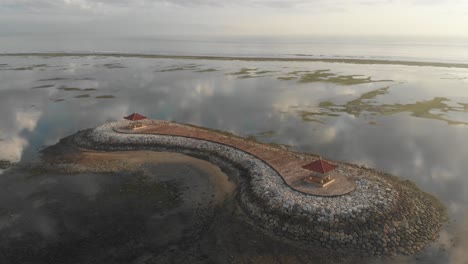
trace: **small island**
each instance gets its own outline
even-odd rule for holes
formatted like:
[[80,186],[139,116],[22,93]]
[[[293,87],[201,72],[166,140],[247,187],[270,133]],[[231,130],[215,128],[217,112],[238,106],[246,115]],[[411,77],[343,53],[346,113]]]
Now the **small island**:
[[108,123],[95,128],[82,131],[61,140],[57,145],[50,148],[69,146],[88,151],[129,151],[144,150],[170,152],[176,152],[208,161],[220,167],[236,184],[238,202],[250,223],[272,237],[289,241],[303,247],[313,247],[338,255],[356,255],[369,256],[380,255],[411,254],[421,251],[424,246],[438,238],[441,226],[447,218],[445,208],[436,198],[418,189],[413,183],[385,173],[351,164],[328,160],[316,155],[290,151],[275,145],[261,143],[221,131],[212,130],[196,126],[165,121],[148,119],[141,115],[134,114],[126,118],[127,120]]

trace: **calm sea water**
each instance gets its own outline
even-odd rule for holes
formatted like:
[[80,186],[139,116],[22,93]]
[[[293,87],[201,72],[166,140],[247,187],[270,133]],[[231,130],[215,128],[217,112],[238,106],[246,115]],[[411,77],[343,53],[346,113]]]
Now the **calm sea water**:
[[[416,182],[424,190],[441,199],[448,209],[452,222],[441,232],[441,239],[420,255],[397,260],[406,263],[468,263],[464,248],[468,247],[468,176],[468,69],[393,65],[349,64],[317,62],[264,62],[126,58],[90,55],[82,57],[0,56],[0,160],[25,161],[35,159],[38,150],[80,130],[121,118],[131,112],[139,112],[152,118],[176,121],[229,131],[244,136],[252,136],[261,141],[283,144],[294,150],[319,153],[328,158],[361,164],[388,172]],[[468,62],[468,54],[466,45],[451,45],[447,51],[447,44],[421,46],[372,44],[367,54],[365,45],[333,44],[344,48],[327,49],[324,43],[311,45],[306,43],[286,44],[256,44],[205,42],[174,42],[163,40],[146,40],[132,46],[134,40],[109,46],[70,41],[48,46],[51,40],[37,41],[33,50],[30,43],[15,46],[8,42],[2,42],[2,49],[7,52],[58,51],[85,51],[89,50],[189,54],[207,55],[286,56],[297,53],[314,55],[407,58],[419,60]]]
[[301,37],[295,36],[273,37],[205,37],[183,36],[137,37],[115,37],[111,38],[70,35],[34,35],[30,36],[0,36],[0,53],[31,52],[111,52],[180,55],[237,56],[250,57],[289,57],[338,58],[373,59],[464,63],[468,63],[468,38],[393,37]]

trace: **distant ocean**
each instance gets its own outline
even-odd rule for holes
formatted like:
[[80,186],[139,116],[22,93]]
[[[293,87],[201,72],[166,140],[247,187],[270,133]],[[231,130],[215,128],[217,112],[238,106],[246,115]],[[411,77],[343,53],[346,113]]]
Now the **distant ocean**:
[[394,60],[425,62],[468,63],[468,38],[439,38],[417,37],[192,37],[94,37],[74,35],[48,36],[0,36],[0,53],[61,52],[99,53],[104,52],[167,55],[225,56],[240,57],[296,58],[332,58]]

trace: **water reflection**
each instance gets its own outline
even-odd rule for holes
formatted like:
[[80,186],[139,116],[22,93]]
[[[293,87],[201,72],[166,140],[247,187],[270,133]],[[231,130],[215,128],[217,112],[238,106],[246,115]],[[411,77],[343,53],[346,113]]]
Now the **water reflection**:
[[[246,136],[255,136],[258,140],[287,145],[296,150],[316,152],[330,158],[363,164],[395,174],[414,181],[425,190],[435,195],[445,203],[455,224],[449,235],[454,239],[468,234],[465,227],[459,228],[456,223],[461,223],[467,213],[468,193],[467,163],[468,109],[467,69],[383,65],[356,65],[332,63],[209,61],[199,61],[163,59],[89,57],[67,57],[48,58],[32,57],[1,57],[0,84],[0,140],[0,159],[15,161],[33,159],[38,148],[55,143],[61,138],[82,129],[95,126],[111,120],[118,120],[130,112],[140,112],[153,118],[189,123],[227,131]],[[426,256],[434,254],[451,260],[464,259],[458,251],[465,242],[461,242],[449,253],[426,251]],[[313,76],[330,73],[348,85],[318,79]],[[282,80],[292,72],[304,72],[288,81]],[[300,82],[307,73],[313,82]],[[386,82],[375,82],[371,80],[394,80]],[[239,76],[262,77],[258,78],[238,78]],[[338,76],[347,76],[342,80]]]
[[[99,174],[91,173],[69,174],[58,174],[39,167],[27,170],[16,170],[1,176],[0,183],[4,190],[0,195],[0,263],[127,263],[140,258],[152,258],[161,253],[166,254],[169,247],[176,243],[184,244],[204,228],[208,217],[212,217],[211,211],[206,209],[214,206],[232,190],[231,185],[216,167],[181,155],[159,154],[147,153],[132,161],[159,160],[171,160],[166,164],[156,163],[150,166],[138,166],[138,171]],[[98,168],[106,167],[111,170],[112,166],[100,164]],[[112,162],[113,155],[105,159]]]

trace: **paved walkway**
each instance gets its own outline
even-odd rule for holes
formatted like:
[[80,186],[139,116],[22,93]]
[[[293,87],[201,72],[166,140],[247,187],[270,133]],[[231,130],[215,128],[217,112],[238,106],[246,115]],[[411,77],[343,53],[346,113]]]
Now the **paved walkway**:
[[123,133],[152,134],[179,136],[205,140],[223,144],[242,150],[253,155],[267,163],[279,173],[290,187],[303,193],[321,196],[336,196],[346,194],[352,192],[356,187],[354,181],[338,173],[334,175],[335,182],[323,188],[312,183],[303,180],[311,172],[301,167],[316,159],[312,156],[299,154],[265,144],[256,142],[225,133],[215,131],[193,126],[163,121],[152,121],[145,123],[146,127],[135,130],[131,130],[125,127],[115,129],[115,131]]

